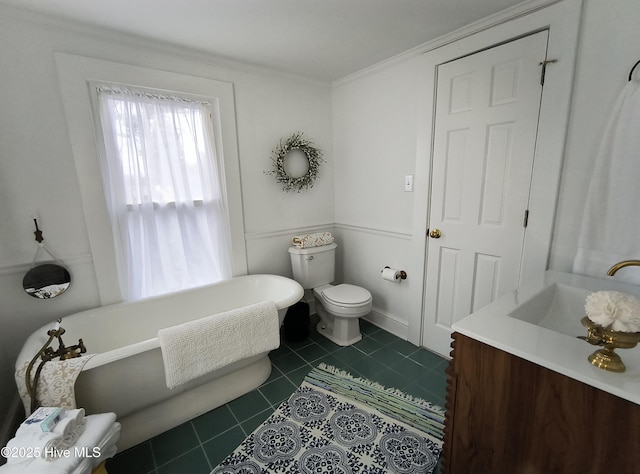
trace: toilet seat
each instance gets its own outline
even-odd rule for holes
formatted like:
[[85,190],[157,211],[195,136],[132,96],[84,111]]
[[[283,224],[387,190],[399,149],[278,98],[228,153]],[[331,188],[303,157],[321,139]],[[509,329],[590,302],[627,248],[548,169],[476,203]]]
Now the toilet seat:
[[328,287],[322,291],[324,298],[329,302],[340,306],[349,307],[364,305],[371,301],[372,297],[369,291],[361,287],[348,284],[340,284],[340,285]]
[[321,301],[324,308],[332,315],[345,318],[358,318],[367,314],[371,311],[372,297],[368,290],[354,285],[344,284],[334,286],[328,285],[314,289],[314,291]]

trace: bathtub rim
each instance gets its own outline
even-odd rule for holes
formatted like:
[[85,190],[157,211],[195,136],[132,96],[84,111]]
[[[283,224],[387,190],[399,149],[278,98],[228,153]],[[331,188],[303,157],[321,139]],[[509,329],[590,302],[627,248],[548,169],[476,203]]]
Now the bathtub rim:
[[[136,300],[126,301],[96,307],[72,313],[62,317],[62,324],[64,328],[64,321],[71,318],[78,319],[99,312],[116,310],[121,307],[134,304],[142,304],[181,295],[195,294],[211,288],[219,286],[229,285],[232,280],[243,280],[256,281],[261,280],[274,281],[291,287],[291,293],[273,300],[279,312],[298,302],[304,295],[304,290],[298,282],[290,278],[274,274],[259,273],[255,274],[239,275],[207,285],[192,288]],[[156,337],[143,340],[105,352],[93,353],[93,357],[86,363],[83,370],[88,370],[112,362],[121,358],[159,347],[159,341]],[[57,320],[54,320],[39,327],[30,334],[25,341],[15,361],[15,370],[19,369],[27,362],[31,360],[47,339],[46,333]],[[279,321],[282,325],[282,315]]]

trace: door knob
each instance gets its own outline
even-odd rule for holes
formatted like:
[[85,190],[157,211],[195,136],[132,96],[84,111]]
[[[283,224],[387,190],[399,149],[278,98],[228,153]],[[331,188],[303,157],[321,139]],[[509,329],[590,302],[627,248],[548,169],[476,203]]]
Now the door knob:
[[440,230],[438,229],[433,229],[429,234],[430,237],[436,239],[440,238],[442,234]]

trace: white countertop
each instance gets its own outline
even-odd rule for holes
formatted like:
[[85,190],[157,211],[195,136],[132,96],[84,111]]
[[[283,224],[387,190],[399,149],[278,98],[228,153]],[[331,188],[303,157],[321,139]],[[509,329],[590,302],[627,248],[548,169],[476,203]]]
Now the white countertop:
[[[574,336],[587,336],[587,329],[572,336],[543,327],[509,316],[510,313],[548,286],[555,283],[587,289],[591,291],[602,290],[617,290],[640,297],[640,287],[618,282],[612,279],[601,279],[551,271],[547,271],[536,281],[522,287],[500,298],[453,325],[453,330],[464,335],[559,373],[640,405],[640,345],[630,349],[616,349],[616,353],[621,357],[626,367],[626,371],[622,373],[609,372],[591,365],[587,357],[599,348]],[[580,308],[581,312],[575,315],[578,322],[584,315],[584,309]]]

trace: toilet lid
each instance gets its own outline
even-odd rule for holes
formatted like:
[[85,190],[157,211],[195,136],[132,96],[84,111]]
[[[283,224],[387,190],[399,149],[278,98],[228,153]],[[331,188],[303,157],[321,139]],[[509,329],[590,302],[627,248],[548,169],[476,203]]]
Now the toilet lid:
[[323,294],[328,300],[337,304],[358,304],[367,302],[371,299],[371,295],[368,290],[354,285],[346,284],[342,284],[328,288],[322,292]]

